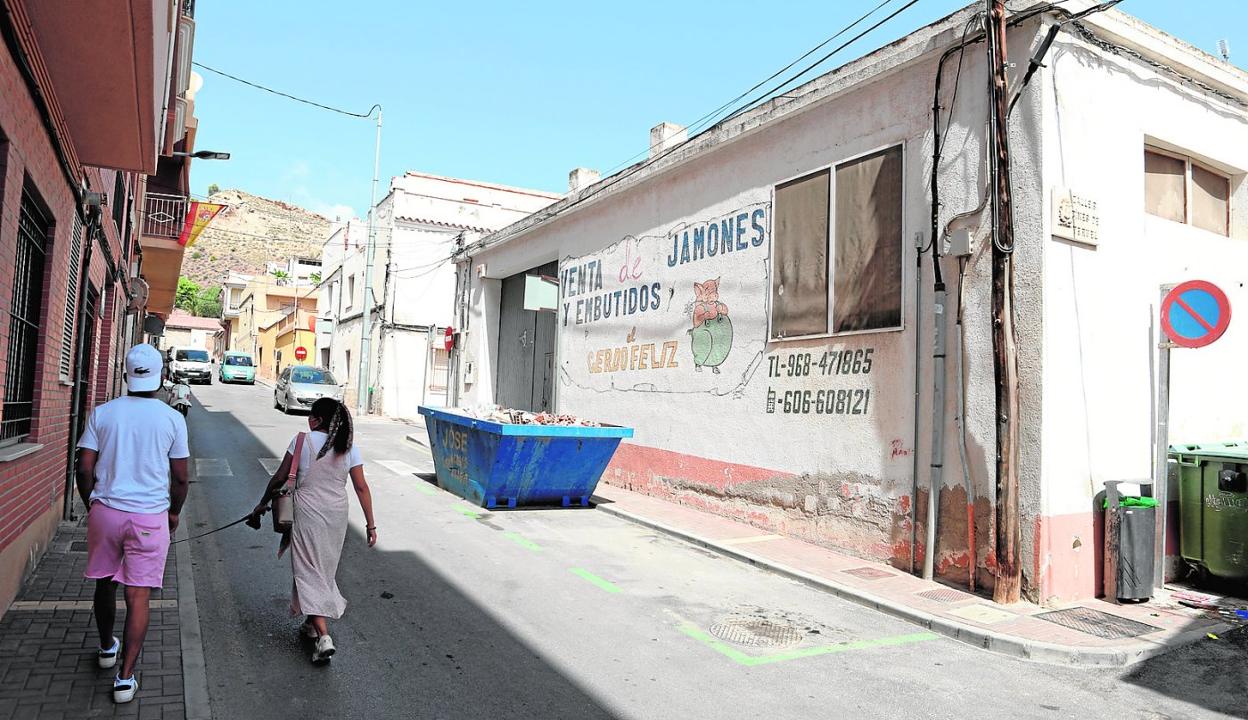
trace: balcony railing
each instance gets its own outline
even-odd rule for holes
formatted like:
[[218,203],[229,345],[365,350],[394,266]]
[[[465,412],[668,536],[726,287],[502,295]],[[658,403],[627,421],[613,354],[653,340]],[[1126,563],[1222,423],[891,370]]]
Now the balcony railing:
[[175,239],[179,237],[184,225],[188,208],[188,199],[183,196],[148,193],[145,198],[142,235],[146,236]]

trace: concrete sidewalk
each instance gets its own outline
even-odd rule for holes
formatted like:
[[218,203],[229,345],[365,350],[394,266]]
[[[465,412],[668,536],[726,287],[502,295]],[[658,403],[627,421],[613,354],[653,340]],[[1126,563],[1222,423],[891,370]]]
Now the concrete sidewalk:
[[[83,579],[86,557],[85,515],[81,523],[63,523],[42,560],[0,622],[0,718],[41,718],[127,717],[196,720],[210,717],[189,553],[180,551],[186,544],[171,547],[162,589],[152,594],[150,630],[137,668],[141,687],[131,704],[114,705],[111,692],[115,670],[98,669],[95,655],[98,642],[92,609],[93,582]],[[119,589],[115,634],[121,636],[125,615],[123,596]],[[186,537],[186,528],[179,528],[178,537]]]
[[1130,665],[1190,643],[1202,641],[1233,626],[1220,619],[1170,600],[1168,591],[1145,604],[1125,605],[1092,600],[1056,607],[1043,607],[1025,602],[1003,607],[986,598],[935,582],[924,580],[894,568],[779,535],[767,534],[749,525],[601,483],[595,495],[598,510],[635,522],[722,554],[759,566],[806,584],[915,623],[934,632],[996,652],[1054,664],[1115,667]]

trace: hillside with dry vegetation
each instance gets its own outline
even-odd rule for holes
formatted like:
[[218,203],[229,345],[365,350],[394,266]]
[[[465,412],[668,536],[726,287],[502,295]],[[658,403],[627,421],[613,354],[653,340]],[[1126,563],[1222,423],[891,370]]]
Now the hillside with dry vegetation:
[[256,275],[265,273],[267,262],[283,262],[292,257],[319,258],[321,245],[328,235],[330,222],[327,218],[291,204],[254,195],[238,190],[222,190],[211,195],[209,200],[226,206],[184,256],[182,276],[204,287],[217,287],[230,271]]

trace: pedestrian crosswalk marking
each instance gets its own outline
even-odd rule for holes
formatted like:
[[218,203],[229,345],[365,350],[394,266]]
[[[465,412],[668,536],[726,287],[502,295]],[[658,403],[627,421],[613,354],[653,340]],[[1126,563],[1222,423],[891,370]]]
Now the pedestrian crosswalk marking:
[[266,474],[271,475],[275,474],[280,466],[283,458],[258,458],[258,462],[260,463]]
[[223,458],[196,458],[195,468],[197,476],[234,476],[227,459]]
[[401,475],[413,475],[419,472],[418,468],[404,462],[396,460],[378,460],[376,463],[396,474]]

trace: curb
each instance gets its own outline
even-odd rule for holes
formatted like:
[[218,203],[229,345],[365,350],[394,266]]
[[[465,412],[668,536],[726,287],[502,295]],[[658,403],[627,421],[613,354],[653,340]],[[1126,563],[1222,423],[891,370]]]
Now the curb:
[[431,449],[426,435],[422,435],[421,433],[410,433],[405,436],[405,441],[417,445],[427,450]]
[[741,561],[869,608],[916,624],[931,631],[992,652],[1047,664],[1088,667],[1119,668],[1130,666],[1200,640],[1208,633],[1220,633],[1232,628],[1228,623],[1178,634],[1164,644],[1147,640],[1137,641],[1114,648],[1080,648],[1024,639],[934,615],[873,594],[862,589],[838,583],[726,545],[720,544],[692,533],[616,508],[610,503],[601,503],[595,497],[595,507],[600,511],[665,534],[713,552]]
[[[178,584],[178,605],[185,716],[187,720],[211,720],[212,716],[196,593],[190,547],[189,543],[179,543],[175,549],[175,559]],[[188,535],[187,525],[180,524],[175,534],[175,539],[185,539]],[[190,476],[193,481],[195,474],[192,466]]]

